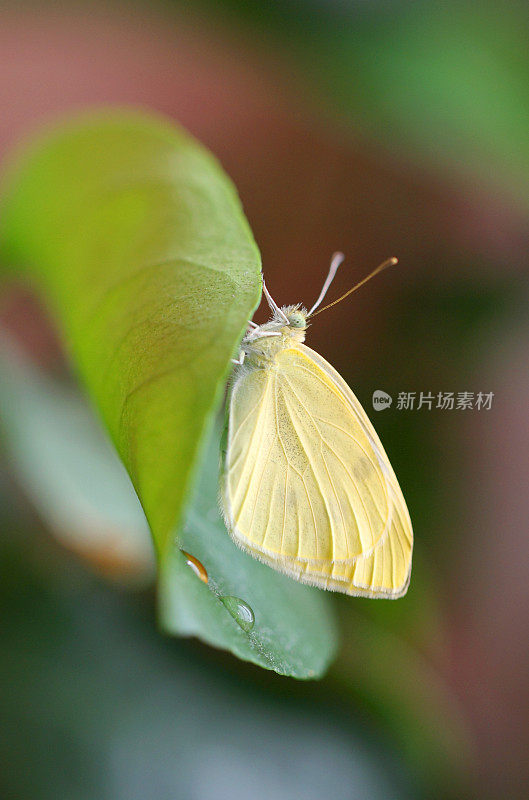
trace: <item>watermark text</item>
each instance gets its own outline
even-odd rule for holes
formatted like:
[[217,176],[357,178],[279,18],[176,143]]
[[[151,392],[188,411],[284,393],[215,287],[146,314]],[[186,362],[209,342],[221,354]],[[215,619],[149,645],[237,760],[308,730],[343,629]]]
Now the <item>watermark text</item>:
[[[461,411],[486,411],[491,410],[494,396],[494,392],[448,391],[433,392],[429,391],[403,391],[398,393],[395,405],[396,410],[408,411],[425,409],[429,411],[436,410],[448,411],[452,410]],[[372,402],[374,410],[384,410],[392,406],[393,398],[387,392],[378,389],[373,393]]]

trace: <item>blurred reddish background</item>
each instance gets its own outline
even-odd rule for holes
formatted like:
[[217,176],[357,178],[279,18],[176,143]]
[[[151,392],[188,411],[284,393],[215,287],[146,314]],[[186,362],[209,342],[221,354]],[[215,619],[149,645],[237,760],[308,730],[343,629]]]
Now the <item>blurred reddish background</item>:
[[[80,3],[63,9],[50,5],[4,6],[0,31],[0,147],[2,155],[42,123],[69,109],[104,104],[135,104],[158,110],[179,121],[217,155],[237,186],[261,252],[268,286],[279,303],[314,302],[333,251],[341,248],[348,257],[333,289],[335,297],[386,257],[397,254],[401,263],[315,323],[309,334],[309,344],[327,357],[352,385],[371,416],[372,390],[382,387],[395,397],[399,391],[493,391],[491,412],[391,411],[375,421],[398,472],[415,521],[417,565],[428,564],[446,621],[446,638],[433,663],[445,676],[461,708],[474,743],[478,794],[483,797],[523,797],[529,774],[526,751],[529,744],[528,641],[529,612],[528,475],[529,427],[526,420],[529,399],[526,277],[529,236],[527,209],[515,194],[493,188],[463,164],[445,168],[417,151],[417,157],[382,145],[359,124],[331,115],[313,86],[305,85],[296,57],[281,39],[203,8],[188,10],[125,3],[107,8]],[[3,317],[47,363],[54,346],[42,317],[30,301],[12,293],[3,300]]]

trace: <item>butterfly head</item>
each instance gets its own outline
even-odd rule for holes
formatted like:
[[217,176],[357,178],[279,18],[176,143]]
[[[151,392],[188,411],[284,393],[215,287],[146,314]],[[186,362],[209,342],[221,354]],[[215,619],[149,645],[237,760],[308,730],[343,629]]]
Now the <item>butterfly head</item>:
[[298,306],[290,306],[286,307],[283,307],[282,310],[288,320],[287,326],[291,329],[304,331],[308,326],[306,309]]

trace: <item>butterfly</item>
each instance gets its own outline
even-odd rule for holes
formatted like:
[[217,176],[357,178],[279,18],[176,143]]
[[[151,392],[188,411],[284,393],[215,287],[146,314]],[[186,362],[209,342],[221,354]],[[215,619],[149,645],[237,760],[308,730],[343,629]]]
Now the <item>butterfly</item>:
[[332,304],[319,308],[344,256],[335,252],[320,296],[309,311],[299,305],[279,307],[270,295],[263,279],[263,290],[271,310],[271,320],[259,326],[252,322],[242,342],[230,389],[221,474],[221,502],[227,529],[237,544],[259,560],[301,582],[348,594],[376,598],[398,598],[406,593],[410,580],[413,540],[412,527],[408,510],[396,477],[377,434],[355,395],[334,368],[321,356],[303,343],[310,319],[344,299],[380,271],[398,260],[390,258]]

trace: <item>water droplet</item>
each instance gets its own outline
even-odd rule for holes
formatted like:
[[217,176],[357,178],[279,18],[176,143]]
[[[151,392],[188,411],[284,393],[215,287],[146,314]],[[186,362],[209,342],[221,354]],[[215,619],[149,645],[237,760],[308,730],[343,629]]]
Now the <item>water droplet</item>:
[[249,605],[238,597],[232,596],[226,596],[219,598],[232,616],[244,631],[248,632],[251,631],[254,625],[255,619],[253,611]]
[[180,550],[186,559],[186,563],[193,571],[204,583],[208,584],[208,576],[207,571],[203,564],[195,557],[183,550]]

